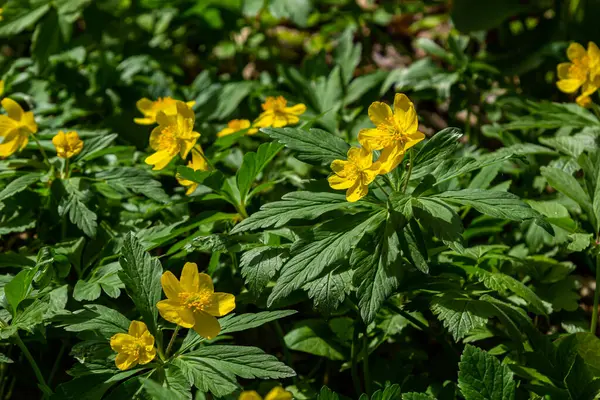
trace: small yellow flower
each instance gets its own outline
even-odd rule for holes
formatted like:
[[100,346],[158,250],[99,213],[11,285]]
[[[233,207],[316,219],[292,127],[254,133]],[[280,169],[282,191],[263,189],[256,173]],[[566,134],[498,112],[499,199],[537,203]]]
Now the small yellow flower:
[[228,122],[227,127],[223,129],[217,133],[217,137],[222,137],[233,134],[242,130],[248,129],[247,134],[251,135],[256,133],[259,129],[252,128],[249,120],[243,119],[235,119]]
[[[293,398],[292,393],[284,389],[280,386],[277,386],[270,391],[264,398],[264,400],[292,400]],[[262,396],[260,396],[257,392],[252,390],[253,391],[243,391],[239,396],[238,400],[263,400]]]
[[0,95],[1,97],[4,93],[5,89],[5,84],[4,80],[0,80]]
[[[177,115],[176,103],[179,101],[169,97],[165,97],[163,98],[158,98],[155,102],[145,98],[140,99],[136,104],[139,111],[144,114],[144,118],[135,118],[134,122],[141,125],[150,125],[156,123],[157,114],[162,111],[168,116]],[[195,101],[185,102],[191,109],[195,103]]]
[[138,364],[147,364],[155,358],[156,354],[156,350],[154,346],[154,336],[148,331],[145,323],[140,321],[132,321],[127,334],[123,333],[118,333],[112,336],[110,340],[110,345],[113,350],[118,353],[115,362],[116,366],[121,370],[126,370],[134,367]]
[[[192,160],[188,162],[187,167],[191,168],[195,171],[205,171],[209,169],[208,163],[206,161],[203,155],[203,151],[200,145],[196,145],[191,152],[192,156]],[[198,186],[198,183],[188,180],[184,179],[177,174],[176,178],[180,185],[188,187],[186,194],[188,196],[194,192]]]
[[300,103],[290,107],[286,107],[287,101],[284,97],[279,96],[277,97],[267,97],[265,103],[262,104],[262,109],[264,110],[255,121],[253,125],[260,128],[267,127],[272,127],[277,128],[298,123],[300,119],[297,117],[306,111],[306,106]]
[[378,150],[382,150],[378,160],[381,164],[380,174],[386,174],[398,166],[402,160],[405,153],[408,149],[424,139],[424,134],[418,131],[418,120],[414,106],[405,94],[396,93],[394,101],[394,111],[386,104],[382,102],[373,102],[369,108],[368,113],[372,122],[377,128],[363,129],[359,132],[358,139],[361,145],[371,151]]
[[150,147],[157,152],[145,159],[146,164],[153,165],[153,170],[160,170],[166,167],[173,158],[179,153],[181,157],[185,159],[190,151],[194,146],[200,134],[194,131],[195,114],[185,102],[177,101],[176,105],[177,113],[174,115],[168,115],[161,111],[157,114],[157,121],[159,125],[152,130],[150,137]]
[[33,112],[29,111],[25,112],[18,103],[8,98],[4,98],[1,102],[2,107],[7,111],[7,115],[0,115],[0,137],[3,137],[2,143],[0,143],[0,157],[7,157],[19,150],[23,149],[28,143],[30,134],[35,134],[38,129],[37,125],[34,120]]
[[235,298],[232,294],[224,293],[215,293],[212,280],[208,274],[198,272],[197,264],[188,262],[184,265],[180,282],[171,271],[166,271],[161,278],[161,284],[168,299],[157,302],[157,308],[164,319],[185,328],[192,328],[200,335],[209,339],[214,338],[220,331],[220,325],[216,317],[226,315],[235,308]]
[[337,190],[347,189],[346,196],[347,201],[351,202],[355,202],[367,195],[369,185],[377,176],[382,164],[378,161],[374,163],[372,152],[365,148],[353,147],[347,153],[348,160],[334,160],[331,164],[331,168],[335,174],[330,176],[328,180],[330,187]]
[[567,50],[567,56],[571,62],[561,63],[557,66],[557,73],[558,77],[557,86],[562,92],[569,93],[574,93],[581,87],[581,95],[577,97],[576,102],[581,106],[585,107],[591,105],[591,99],[588,97],[595,92],[600,86],[600,50],[593,42],[589,42],[587,52],[583,46],[577,43],[571,43]]
[[52,142],[56,149],[58,157],[66,159],[70,158],[78,154],[82,151],[84,143],[83,143],[76,131],[72,131],[65,133],[62,131],[60,131],[53,137]]

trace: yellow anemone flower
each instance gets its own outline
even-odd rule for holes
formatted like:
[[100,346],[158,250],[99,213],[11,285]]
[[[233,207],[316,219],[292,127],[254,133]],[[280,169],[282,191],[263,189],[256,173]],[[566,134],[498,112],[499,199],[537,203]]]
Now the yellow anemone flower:
[[[264,398],[264,400],[292,400],[293,398],[292,394],[281,387],[282,386],[278,386],[269,391],[269,392]],[[263,400],[262,396],[260,396],[257,392],[252,390],[253,391],[243,391],[239,396],[238,400]]]
[[[159,112],[162,112],[169,116],[176,115],[177,113],[177,109],[176,105],[178,101],[170,97],[164,97],[153,101],[146,98],[143,98],[137,101],[136,106],[141,113],[144,114],[144,118],[135,118],[134,122],[141,125],[150,125],[157,122],[156,118]],[[196,103],[194,101],[184,103],[191,108]]]
[[56,149],[58,157],[66,159],[70,158],[78,154],[82,151],[84,143],[83,143],[76,131],[72,131],[65,133],[63,131],[59,131],[52,139],[52,142]]
[[265,127],[272,127],[277,128],[298,123],[300,119],[297,117],[306,111],[306,106],[301,103],[290,107],[286,107],[287,101],[283,96],[273,97],[268,96],[262,106],[263,111],[255,121],[253,125],[260,128]]
[[249,120],[243,119],[235,119],[227,122],[227,127],[223,129],[217,133],[217,137],[221,137],[233,134],[242,130],[248,129],[247,134],[251,135],[256,133],[259,129],[252,128]]
[[155,358],[156,354],[156,350],[154,346],[154,336],[148,331],[145,323],[140,321],[132,321],[127,334],[123,333],[118,333],[112,336],[110,340],[110,345],[113,350],[118,353],[115,362],[116,366],[121,370],[126,370],[134,367],[138,364],[147,364]]
[[183,268],[180,282],[171,271],[166,271],[161,278],[161,284],[168,299],[157,302],[157,308],[164,319],[185,328],[192,328],[200,335],[209,339],[214,338],[220,331],[220,325],[216,317],[226,315],[235,308],[235,298],[232,294],[224,293],[215,293],[211,277],[204,273],[198,273],[197,264],[187,262]]
[[150,137],[150,147],[156,152],[145,159],[145,162],[150,165],[154,165],[153,170],[160,170],[165,168],[174,157],[179,153],[181,157],[185,159],[190,151],[194,146],[200,134],[194,131],[195,116],[190,107],[183,102],[177,101],[176,106],[177,110],[177,114],[173,115],[168,115],[161,111],[157,115],[157,121],[159,125],[152,130]]
[[34,120],[33,112],[29,111],[25,112],[18,103],[8,98],[4,98],[1,102],[2,107],[7,111],[7,115],[0,115],[0,137],[3,137],[2,143],[0,143],[0,157],[7,157],[19,150],[23,149],[27,144],[29,140],[29,135],[37,133],[38,127]]
[[386,104],[382,102],[373,102],[368,110],[369,118],[377,128],[363,129],[359,132],[358,139],[361,145],[371,151],[378,150],[382,150],[378,160],[381,164],[380,174],[386,174],[398,166],[402,160],[404,154],[408,149],[424,139],[424,134],[418,131],[418,120],[414,106],[405,94],[396,93],[394,101],[394,111]]
[[581,106],[585,107],[591,105],[591,99],[588,97],[595,92],[600,86],[600,50],[593,42],[589,42],[587,52],[583,46],[578,43],[571,43],[567,50],[567,56],[571,62],[561,63],[557,66],[557,73],[558,77],[557,86],[560,91],[567,93],[574,93],[581,87],[581,95],[577,97],[576,102]]
[[[205,171],[209,169],[208,163],[206,161],[203,155],[203,151],[200,145],[196,145],[191,152],[192,156],[192,160],[188,162],[187,167],[191,168],[195,171]],[[178,174],[177,174],[176,178],[180,185],[188,187],[186,194],[188,196],[194,192],[198,186],[196,182],[184,179]]]
[[374,163],[372,152],[365,148],[353,147],[347,153],[347,160],[334,160],[331,164],[331,168],[334,173],[328,179],[330,187],[337,190],[347,189],[346,196],[347,201],[351,202],[355,202],[367,195],[369,185],[377,176],[382,164],[378,161]]

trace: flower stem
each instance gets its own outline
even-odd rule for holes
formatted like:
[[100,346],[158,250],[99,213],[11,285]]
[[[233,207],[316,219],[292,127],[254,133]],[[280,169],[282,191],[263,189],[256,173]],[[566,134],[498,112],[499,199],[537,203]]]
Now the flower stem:
[[68,179],[70,175],[70,159],[68,158],[65,159],[64,170],[64,179]]
[[378,180],[374,180],[374,182],[379,189],[389,198],[389,194],[388,193],[385,189],[381,184],[376,181]]
[[39,383],[43,390],[44,394],[51,393],[51,389],[48,386],[35,360],[29,351],[27,347],[17,333],[14,337],[17,344],[30,364]]
[[48,167],[50,167],[50,163],[45,151],[42,146],[41,143],[38,138],[35,134],[31,134],[31,135],[36,143],[43,157],[44,161]]
[[410,156],[409,163],[409,168],[407,172],[402,191],[402,193],[405,193],[407,189],[410,179],[412,173],[414,157],[414,155],[413,157],[414,152],[412,148],[409,151]]
[[167,358],[169,357],[171,350],[179,331],[180,327],[181,326],[177,325],[172,335],[167,347],[166,352],[165,354]]
[[595,280],[596,284],[594,295],[594,301],[592,313],[591,328],[591,333],[595,335],[597,332],[598,318],[600,310],[599,311],[600,289],[600,253],[596,257],[596,276]]

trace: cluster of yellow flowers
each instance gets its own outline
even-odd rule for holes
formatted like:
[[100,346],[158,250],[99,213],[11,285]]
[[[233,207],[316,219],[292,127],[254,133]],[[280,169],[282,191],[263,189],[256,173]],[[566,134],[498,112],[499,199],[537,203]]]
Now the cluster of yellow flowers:
[[571,62],[561,63],[557,66],[557,73],[558,77],[557,86],[560,90],[566,93],[576,93],[581,87],[581,93],[576,99],[577,104],[583,107],[589,107],[592,103],[590,95],[597,91],[600,86],[600,50],[593,42],[589,42],[587,51],[583,46],[578,43],[571,43],[567,50],[567,56]]
[[[166,320],[184,328],[192,328],[200,335],[209,339],[214,338],[220,331],[220,325],[216,317],[224,316],[235,308],[235,296],[227,293],[215,293],[212,280],[208,274],[198,272],[197,264],[188,262],[184,266],[179,280],[169,271],[164,272],[161,278],[161,284],[167,299],[159,301],[156,305],[161,316]],[[143,322],[133,321],[130,326],[128,334],[120,333],[113,336],[110,341],[112,349],[118,353],[115,361],[118,368],[124,370],[131,368],[138,364],[146,364],[153,360],[156,355],[156,350],[154,346],[154,339]]]
[[[349,202],[355,202],[367,195],[369,184],[373,182],[378,175],[387,174],[400,164],[407,150],[425,138],[424,134],[418,131],[418,118],[413,104],[406,95],[398,93],[394,99],[393,110],[386,104],[382,102],[373,102],[368,110],[369,118],[376,128],[363,129],[359,132],[358,141],[362,147],[353,147],[348,151],[347,160],[335,160],[330,164],[334,174],[327,178],[331,187],[338,190],[347,189],[346,198]],[[373,162],[373,154],[375,150],[380,151],[377,161]]]
[[[33,111],[25,112],[19,104],[10,98],[5,98],[0,102],[2,106],[6,111],[6,114],[0,115],[0,135],[3,139],[0,145],[0,157],[5,158],[21,150],[28,144],[30,136],[37,133],[38,127],[34,119]],[[83,142],[75,131],[66,132],[60,131],[51,139],[57,151],[57,156],[64,159],[68,159],[80,153],[83,148]],[[2,81],[2,91],[4,85]]]

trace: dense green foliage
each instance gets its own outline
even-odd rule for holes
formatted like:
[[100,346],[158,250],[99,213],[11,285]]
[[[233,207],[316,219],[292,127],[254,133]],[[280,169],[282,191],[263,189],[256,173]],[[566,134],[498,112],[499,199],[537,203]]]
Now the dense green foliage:
[[[600,398],[600,342],[598,335],[600,196],[600,51],[588,42],[600,42],[596,19],[600,8],[598,1],[357,0],[9,0],[2,3],[0,67],[3,113],[0,122],[0,399],[256,399],[465,400],[553,399],[590,400]],[[142,99],[173,101],[158,115]],[[391,133],[394,138],[377,148],[366,136]],[[412,104],[418,116],[418,133],[411,125]],[[396,164],[384,161],[396,150],[401,152]]]

